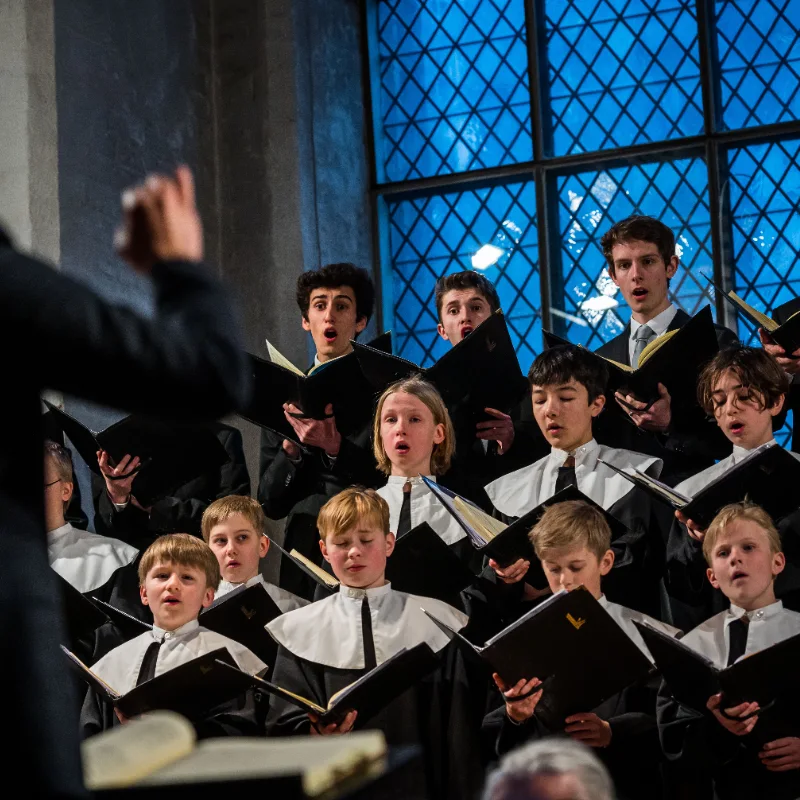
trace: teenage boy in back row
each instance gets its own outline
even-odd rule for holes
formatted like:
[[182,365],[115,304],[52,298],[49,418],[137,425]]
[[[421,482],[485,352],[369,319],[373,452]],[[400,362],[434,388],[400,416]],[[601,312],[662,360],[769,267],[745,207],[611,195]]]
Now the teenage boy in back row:
[[[675,252],[675,236],[668,227],[652,217],[634,215],[615,224],[602,236],[601,243],[609,274],[631,309],[631,319],[623,332],[596,350],[599,355],[626,365],[637,367],[639,355],[646,345],[659,335],[681,328],[691,318],[671,302],[668,295],[670,282],[679,268],[679,259]],[[615,399],[624,401],[638,411],[621,406],[634,425],[627,424],[621,414],[605,414],[599,421],[596,433],[599,442],[656,456],[665,463],[661,479],[672,485],[702,470],[730,453],[730,446],[718,429],[708,423],[696,403],[682,407],[673,406],[668,387],[660,384],[660,398],[649,408],[634,397],[618,394]],[[715,329],[720,349],[736,345],[739,341],[732,331],[717,325]]]

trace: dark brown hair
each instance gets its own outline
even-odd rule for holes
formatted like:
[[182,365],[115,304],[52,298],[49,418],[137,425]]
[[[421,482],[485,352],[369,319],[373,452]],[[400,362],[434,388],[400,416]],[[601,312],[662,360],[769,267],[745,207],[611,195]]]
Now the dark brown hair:
[[437,280],[435,290],[435,298],[438,320],[442,322],[442,308],[445,294],[450,291],[457,290],[474,289],[481,294],[489,304],[492,314],[500,308],[499,296],[494,286],[485,276],[470,270],[463,271],[442,276]]
[[675,237],[671,229],[653,217],[637,215],[632,215],[613,225],[602,237],[600,242],[604,256],[606,260],[609,274],[614,278],[615,270],[612,252],[615,245],[635,241],[642,241],[655,244],[663,260],[666,268],[675,254]]
[[576,345],[558,345],[545,350],[535,359],[528,373],[528,378],[531,386],[549,386],[565,384],[574,379],[576,383],[582,384],[587,390],[589,403],[605,393],[609,377],[608,371],[601,358]]
[[369,273],[364,269],[347,262],[326,265],[317,270],[303,272],[298,278],[296,286],[296,301],[304,319],[307,319],[312,291],[319,288],[336,288],[342,286],[348,286],[353,290],[356,302],[356,318],[370,320],[374,307],[375,289]]

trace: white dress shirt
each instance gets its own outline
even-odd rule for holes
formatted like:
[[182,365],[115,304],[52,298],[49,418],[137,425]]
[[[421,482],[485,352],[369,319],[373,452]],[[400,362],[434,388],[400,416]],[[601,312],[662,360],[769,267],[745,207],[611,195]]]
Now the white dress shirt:
[[423,612],[422,607],[456,631],[467,625],[468,616],[439,600],[408,594],[393,590],[389,582],[382,586],[365,590],[341,585],[338,593],[277,618],[267,625],[267,630],[277,642],[296,656],[315,663],[341,669],[364,669],[364,654],[361,612],[364,595],[368,597],[377,664],[380,664],[404,648],[410,648],[425,641],[435,653],[444,648],[450,640]]
[[118,693],[123,694],[134,688],[148,647],[155,641],[163,642],[158,652],[154,677],[219,648],[227,648],[237,665],[244,671],[253,674],[264,669],[266,665],[248,649],[234,640],[200,626],[198,620],[193,620],[173,631],[167,631],[156,627],[115,648],[93,665],[91,669]]
[[68,523],[47,533],[48,559],[51,567],[81,593],[85,593],[95,590],[106,583],[118,569],[132,563],[139,553],[137,549],[119,540],[77,529]]
[[257,584],[261,585],[282,613],[286,613],[307,605],[308,601],[266,581],[262,574],[257,574],[243,584],[229,582],[222,579],[215,594],[215,600],[220,598],[243,585],[250,587]]
[[[784,608],[780,600],[772,604],[749,614],[750,619],[747,630],[747,641],[743,658],[762,650],[800,633],[800,614]],[[682,642],[709,659],[718,667],[724,668],[727,664],[730,642],[728,629],[731,622],[744,616],[745,610],[731,604],[729,609],[710,618],[683,637]]]
[[[420,477],[409,478],[398,476],[390,476],[386,485],[377,489],[377,493],[388,503],[390,511],[390,530],[397,533],[404,494],[403,487],[408,480],[411,484],[411,528],[426,521],[446,544],[451,545],[466,537],[464,530],[424,483]],[[435,476],[427,476],[431,481],[436,481]]]
[[558,471],[569,455],[574,455],[577,488],[605,510],[634,489],[632,483],[597,460],[601,459],[620,468],[636,468],[657,479],[664,463],[660,459],[631,451],[607,447],[592,440],[577,449],[571,454],[553,447],[550,454],[530,465],[497,479],[484,487],[494,507],[507,516],[520,517],[554,495]]
[[636,342],[635,337],[636,333],[641,326],[645,324],[654,332],[655,336],[659,336],[666,332],[677,313],[677,307],[671,304],[663,311],[646,323],[640,323],[631,317],[630,324],[629,353],[629,363],[633,364],[634,355]]

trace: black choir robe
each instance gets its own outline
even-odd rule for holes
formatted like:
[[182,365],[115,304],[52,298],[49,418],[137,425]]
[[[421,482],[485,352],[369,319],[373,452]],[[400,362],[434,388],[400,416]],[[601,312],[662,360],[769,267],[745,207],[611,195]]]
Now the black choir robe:
[[149,514],[131,503],[118,511],[109,498],[103,478],[93,473],[93,490],[95,510],[95,528],[98,533],[118,538],[144,550],[161,534],[182,532],[201,537],[201,521],[203,512],[214,500],[231,495],[250,495],[250,480],[245,459],[241,432],[237,429],[221,423],[215,423],[211,426],[228,455],[228,461],[219,468],[198,477],[177,488],[172,494],[156,501]]
[[[382,730],[389,745],[419,744],[422,753],[429,797],[468,800],[478,797],[483,781],[484,766],[480,754],[480,730],[486,702],[487,672],[482,666],[464,659],[461,652],[419,610],[420,605],[458,629],[467,618],[441,601],[394,592],[389,584],[369,591],[378,664],[399,649],[426,641],[437,654],[438,668],[402,694],[370,720],[357,719],[356,727]],[[280,645],[271,681],[325,707],[332,695],[365,674],[359,610],[363,591],[343,586],[338,594],[278,618],[267,626]],[[311,725],[306,713],[279,698],[272,698],[267,725],[268,736],[309,735]],[[381,595],[392,604],[388,609],[378,604]],[[322,663],[320,659],[337,663]]]
[[[665,463],[660,479],[672,485],[702,470],[730,453],[731,445],[713,421],[709,421],[698,403],[682,408],[672,406],[672,423],[668,434],[656,434],[639,429],[615,409],[608,408],[595,420],[594,431],[598,442],[617,448],[623,448],[658,457]],[[630,366],[630,322],[621,333],[597,349],[597,354]],[[735,346],[738,342],[736,335],[725,327],[714,325],[720,348]],[[667,331],[680,329],[691,317],[679,308]],[[618,405],[612,395],[606,399],[608,405]]]

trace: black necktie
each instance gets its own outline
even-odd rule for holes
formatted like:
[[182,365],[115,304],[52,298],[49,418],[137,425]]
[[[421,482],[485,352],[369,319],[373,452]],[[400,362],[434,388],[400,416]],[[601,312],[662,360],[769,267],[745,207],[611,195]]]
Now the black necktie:
[[365,593],[362,603],[361,611],[362,623],[362,630],[364,654],[364,662],[366,670],[374,669],[377,665],[375,648],[373,636],[371,615],[367,596]]
[[411,530],[411,495],[412,485],[410,481],[406,481],[403,486],[403,499],[399,517],[398,528],[396,535],[399,538]]
[[158,655],[162,641],[153,641],[148,647],[145,653],[143,661],[137,678],[136,685],[137,686],[155,677],[155,673]]
[[748,632],[748,619],[745,615],[745,617],[733,620],[728,626],[729,636],[729,651],[728,655],[727,666],[731,665],[739,658],[744,655],[746,648]]
[[556,493],[571,485],[577,486],[577,482],[575,468],[575,456],[569,455],[562,466],[558,470],[555,488]]

